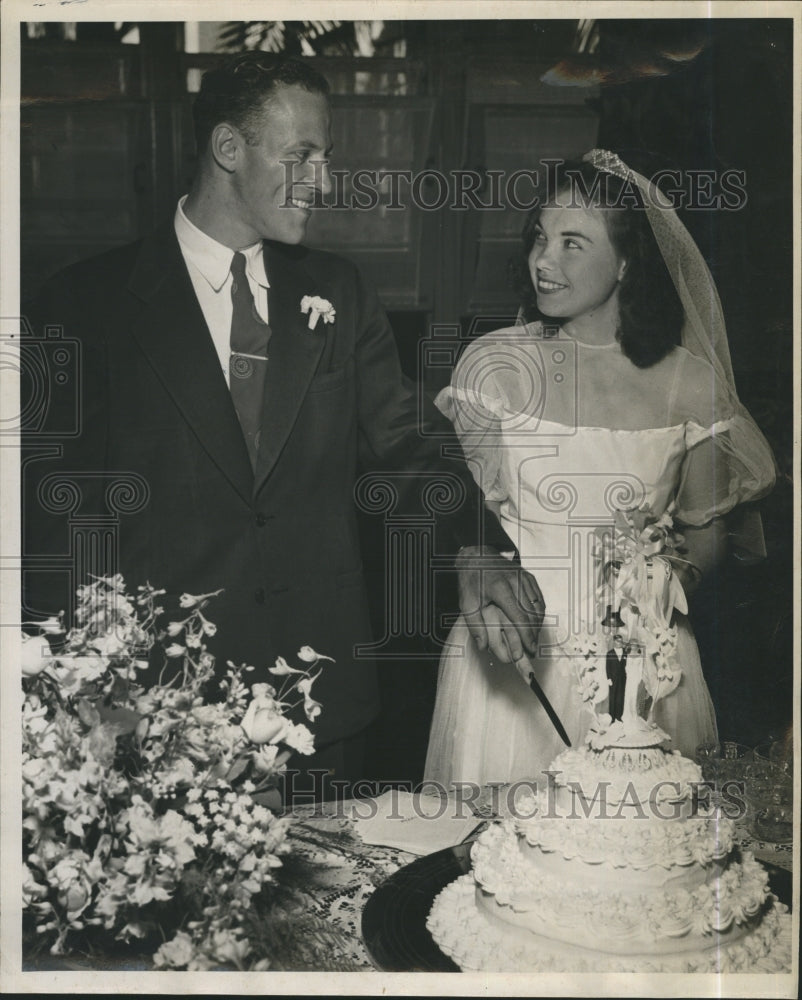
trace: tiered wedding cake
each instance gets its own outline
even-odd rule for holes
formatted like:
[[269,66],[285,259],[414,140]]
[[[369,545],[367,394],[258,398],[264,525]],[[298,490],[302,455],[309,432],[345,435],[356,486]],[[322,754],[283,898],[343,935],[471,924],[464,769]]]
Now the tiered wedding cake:
[[587,748],[565,751],[555,760],[546,789],[518,798],[514,815],[484,831],[472,849],[473,870],[438,894],[426,924],[440,948],[464,970],[597,972],[604,971],[650,972],[789,971],[791,956],[791,917],[769,892],[767,874],[751,854],[734,849],[732,822],[714,811],[696,808],[701,771],[693,762],[660,746]]
[[[577,691],[593,717],[586,746],[561,752],[545,776],[533,774],[539,792],[518,797],[511,815],[487,829],[472,847],[473,870],[445,888],[435,900],[426,924],[438,946],[464,970],[584,972],[787,971],[791,962],[791,916],[769,891],[767,874],[750,853],[735,848],[732,821],[701,802],[702,774],[697,764],[668,749],[671,739],[654,724],[654,705],[682,682],[673,612],[688,613],[685,596],[674,569],[682,543],[667,514],[656,520],[646,510],[616,513],[614,530],[606,535],[596,555],[600,571],[598,611],[607,603],[607,614],[593,631],[578,633],[564,651],[577,680]],[[626,646],[625,677],[609,678],[605,666],[609,648]]]

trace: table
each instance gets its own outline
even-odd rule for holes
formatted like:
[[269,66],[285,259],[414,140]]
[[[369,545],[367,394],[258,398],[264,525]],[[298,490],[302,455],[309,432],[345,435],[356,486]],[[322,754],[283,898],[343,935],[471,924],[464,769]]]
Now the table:
[[[299,927],[303,928],[305,962],[293,967],[293,971],[370,971],[374,969],[361,939],[361,915],[366,902],[378,886],[401,867],[415,860],[417,856],[395,848],[369,845],[362,842],[348,813],[348,803],[325,803],[296,810],[294,823],[290,832],[294,852],[285,859],[285,871],[278,876],[283,881],[296,878],[292,896]],[[793,852],[790,844],[779,845],[755,840],[744,822],[736,823],[736,835],[741,848],[752,851],[758,860],[788,872],[792,871]],[[147,961],[114,959],[90,963],[66,957],[61,959],[44,959],[24,966],[32,971],[103,969],[115,971],[148,969]],[[488,808],[479,798],[479,814],[489,821]],[[477,837],[483,827],[471,834]]]
[[415,855],[397,849],[364,844],[357,833],[352,820],[346,816],[332,815],[325,809],[296,820],[290,834],[295,856],[304,861],[309,880],[304,889],[305,900],[311,913],[327,924],[329,932],[327,967],[335,971],[351,971],[370,970],[374,968],[365,950],[361,936],[361,916],[365,904],[376,888],[398,869],[415,860]]

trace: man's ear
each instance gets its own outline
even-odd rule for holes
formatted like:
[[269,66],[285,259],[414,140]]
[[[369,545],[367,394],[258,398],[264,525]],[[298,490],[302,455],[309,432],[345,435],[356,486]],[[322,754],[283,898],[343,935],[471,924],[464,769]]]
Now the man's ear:
[[211,154],[218,166],[230,173],[235,169],[239,151],[243,138],[237,129],[224,122],[219,124],[213,129],[210,139],[209,146]]

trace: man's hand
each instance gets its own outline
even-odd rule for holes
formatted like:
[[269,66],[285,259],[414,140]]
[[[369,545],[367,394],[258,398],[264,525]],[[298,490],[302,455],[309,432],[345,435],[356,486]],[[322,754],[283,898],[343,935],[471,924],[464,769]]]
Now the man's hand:
[[480,650],[489,648],[494,657],[503,662],[518,661],[527,654],[535,655],[538,635],[545,611],[545,601],[534,577],[493,548],[474,546],[461,549],[456,559],[460,607],[468,627]]

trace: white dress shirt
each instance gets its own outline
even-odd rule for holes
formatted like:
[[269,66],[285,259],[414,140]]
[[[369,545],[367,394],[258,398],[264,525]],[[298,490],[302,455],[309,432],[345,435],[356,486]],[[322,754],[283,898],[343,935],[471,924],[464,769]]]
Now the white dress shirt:
[[[229,384],[230,337],[232,314],[231,289],[232,278],[230,271],[234,251],[220,243],[194,225],[183,212],[184,196],[178,202],[174,220],[175,231],[193,286],[216,350],[227,384]],[[260,241],[240,250],[246,258],[246,273],[258,314],[264,321],[268,321],[268,285],[263,262],[262,245]]]

